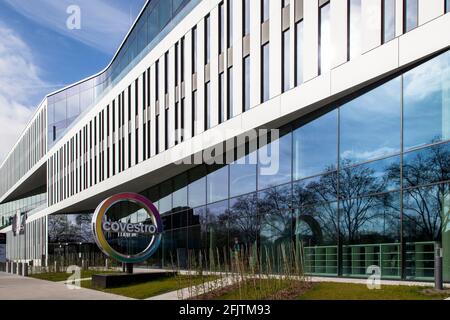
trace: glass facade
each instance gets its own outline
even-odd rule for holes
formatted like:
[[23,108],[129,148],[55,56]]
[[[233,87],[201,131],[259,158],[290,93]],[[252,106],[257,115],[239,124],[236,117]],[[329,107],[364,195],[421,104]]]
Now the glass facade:
[[[448,210],[450,206],[450,140],[443,134],[436,140],[432,131],[423,134],[415,122],[428,120],[422,116],[408,116],[408,108],[434,107],[440,111],[430,119],[431,123],[445,124],[445,110],[450,109],[450,87],[445,75],[449,74],[450,51],[362,93],[352,100],[328,107],[320,112],[298,120],[280,129],[279,136],[271,133],[264,139],[260,138],[257,151],[247,148],[246,156],[227,165],[200,166],[187,170],[184,174],[143,192],[157,205],[165,221],[165,233],[163,244],[154,259],[163,264],[170,264],[169,255],[176,253],[183,258],[189,250],[201,250],[231,248],[237,244],[257,244],[259,248],[269,247],[287,241],[300,240],[304,247],[304,262],[307,273],[317,275],[365,277],[368,266],[379,265],[382,278],[395,279],[430,280],[434,277],[433,253],[435,241],[442,241],[444,256],[444,279],[450,282],[450,234]],[[408,138],[409,127],[417,128],[411,134],[414,139]],[[419,141],[411,151],[409,141]],[[416,87],[424,80],[427,86]],[[437,125],[431,125],[430,129],[436,130]],[[414,91],[416,98],[408,97]]]
[[0,204],[0,229],[5,227],[11,225],[11,220],[13,216],[17,214],[18,210],[22,214],[28,214],[38,207],[46,206],[47,202],[47,194],[45,188],[41,188],[36,190],[31,193],[33,195],[26,196],[21,199],[8,202]]
[[179,13],[193,10],[191,9],[202,0],[151,0],[148,4],[111,64],[105,71],[98,75],[48,97],[48,147],[51,148],[61,137],[78,116],[88,109],[131,70],[177,23],[184,15]]

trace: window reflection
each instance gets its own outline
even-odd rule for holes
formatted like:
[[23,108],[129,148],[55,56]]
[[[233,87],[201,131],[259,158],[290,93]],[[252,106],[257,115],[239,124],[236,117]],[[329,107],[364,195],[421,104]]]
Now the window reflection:
[[190,179],[190,183],[188,187],[188,194],[189,206],[193,208],[206,204],[206,166],[199,166],[189,171]]
[[294,162],[293,166],[294,170],[293,177],[295,181],[300,179],[336,169],[337,161],[337,127],[338,123],[337,118],[337,110],[334,110],[310,122],[305,124],[294,130],[293,134],[294,154]]
[[338,189],[337,180],[337,173],[334,172],[323,176],[306,179],[294,183],[293,188],[294,197],[293,200],[293,206],[296,208],[312,205],[325,202],[331,202],[337,200]]
[[383,43],[387,42],[395,38],[395,0],[383,0],[382,4],[383,4]]
[[349,167],[340,170],[339,181],[340,194],[342,198],[352,198],[372,194],[395,190],[400,187],[400,157],[395,157],[369,163],[364,165]]
[[404,187],[411,187],[429,184],[437,182],[450,180],[450,144],[438,144],[427,148],[405,154],[403,166],[403,181]]
[[450,53],[446,52],[438,57],[404,74],[404,148],[408,149],[439,141],[450,139],[450,113],[447,111],[450,107]]
[[333,202],[331,203],[318,203],[314,205],[302,207],[295,210],[295,228],[294,230],[296,239],[300,239],[306,247],[330,245],[335,245],[338,238],[337,202]]
[[291,180],[292,167],[292,133],[290,132],[286,133],[280,130],[280,139],[275,139],[269,134],[267,138],[268,144],[260,146],[258,153],[258,159],[259,163],[258,172],[258,189],[261,190],[269,187],[283,184]]
[[215,165],[217,166],[212,166],[208,169],[212,172],[208,174],[207,179],[207,197],[208,203],[211,203],[223,200],[228,198],[228,166],[221,166]]
[[418,0],[405,0],[404,3],[405,8],[404,9],[405,16],[404,20],[405,32],[408,32],[417,27],[418,23]]
[[381,86],[368,92],[344,105],[340,109],[340,160],[342,164],[356,163],[390,154],[400,152],[401,99],[400,95],[401,91],[401,82],[399,77]]
[[250,245],[255,244],[258,238],[260,230],[260,226],[257,208],[257,198],[256,194],[250,194],[230,200],[230,207],[228,219],[229,235],[231,244],[236,244],[236,242],[242,245]]
[[256,191],[256,174],[257,170],[256,161],[256,151],[250,154],[245,156],[244,158],[230,164],[230,197],[233,197],[249,193]]
[[207,206],[207,219],[208,247],[213,250],[217,249],[221,250],[228,247],[228,229],[227,227],[229,211],[228,208],[228,200],[213,204]]
[[400,217],[399,192],[379,195],[353,199],[344,199],[340,201],[339,219],[340,223],[340,231],[346,244],[383,243],[400,242]]

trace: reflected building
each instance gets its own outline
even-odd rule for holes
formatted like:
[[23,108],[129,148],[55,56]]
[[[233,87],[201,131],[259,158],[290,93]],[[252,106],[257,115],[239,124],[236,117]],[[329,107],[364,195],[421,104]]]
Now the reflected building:
[[[138,192],[150,199],[161,213],[164,226],[162,245],[146,265],[192,267],[192,255],[209,257],[226,252],[217,262],[225,262],[229,254],[252,248],[262,255],[283,244],[301,246],[305,273],[313,275],[355,277],[367,277],[368,267],[378,266],[382,278],[420,281],[434,279],[434,249],[437,242],[443,245],[445,281],[450,281],[450,50],[450,38],[441,31],[450,29],[450,17],[444,0],[432,1],[416,8],[413,1],[406,1],[404,11],[396,10],[393,1],[381,1],[370,10],[365,10],[363,1],[322,0],[318,1],[257,2],[251,10],[241,0],[205,1],[148,1],[110,65],[101,74],[47,96],[27,129],[0,169],[0,202],[1,232],[7,234],[7,259],[44,264],[57,255],[96,250],[88,222],[97,205],[107,197],[122,191]],[[19,214],[26,217],[26,235],[13,235],[10,218]],[[214,164],[200,157],[213,148]],[[278,134],[272,131],[260,131],[252,137],[249,131],[262,128],[277,129]],[[125,218],[140,221],[139,211]],[[128,245],[118,236],[116,246]],[[364,21],[375,22],[369,31]]]

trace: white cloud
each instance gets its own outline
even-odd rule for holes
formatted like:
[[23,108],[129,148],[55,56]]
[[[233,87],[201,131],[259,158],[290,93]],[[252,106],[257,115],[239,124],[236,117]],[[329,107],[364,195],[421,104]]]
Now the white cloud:
[[[119,4],[114,1],[98,0],[42,0],[38,1],[22,0],[4,0],[8,5],[22,15],[36,22],[61,34],[72,38],[85,44],[110,54],[116,50],[130,26],[130,13],[123,9],[123,3]],[[67,20],[70,16],[66,10],[70,5],[76,5],[80,7],[81,11],[81,30],[71,30],[67,28]]]
[[363,151],[359,152],[354,150],[347,150],[342,153],[341,157],[344,159],[349,159],[353,160],[358,161],[358,162],[362,160],[371,159],[382,156],[382,155],[391,154],[392,154],[399,151],[395,149],[388,147],[381,147],[379,148],[374,150],[368,151]]
[[39,98],[43,98],[50,86],[39,77],[39,69],[33,60],[32,51],[20,37],[4,25],[0,24],[0,135],[1,139],[0,150],[0,164],[16,142],[18,137],[25,127],[37,106],[30,105]]

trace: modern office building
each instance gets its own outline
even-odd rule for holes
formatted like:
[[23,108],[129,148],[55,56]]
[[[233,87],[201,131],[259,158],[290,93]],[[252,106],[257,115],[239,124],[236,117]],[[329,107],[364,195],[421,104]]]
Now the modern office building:
[[[160,249],[153,259],[162,265],[172,251],[180,255],[188,249],[227,248],[237,243],[270,246],[293,239],[302,239],[306,272],[315,275],[362,277],[370,265],[380,266],[382,279],[432,280],[434,276],[434,247],[442,242],[445,281],[450,281],[450,31],[450,0],[152,0],[147,2],[110,64],[102,73],[46,96],[0,169],[0,224],[6,234],[7,258],[44,264],[54,255],[96,249],[90,231],[91,215],[99,203],[109,196],[126,191],[142,193],[155,203],[163,218],[165,231]],[[186,163],[213,148],[216,163]],[[224,154],[216,150],[232,150],[231,142],[246,153]]]

